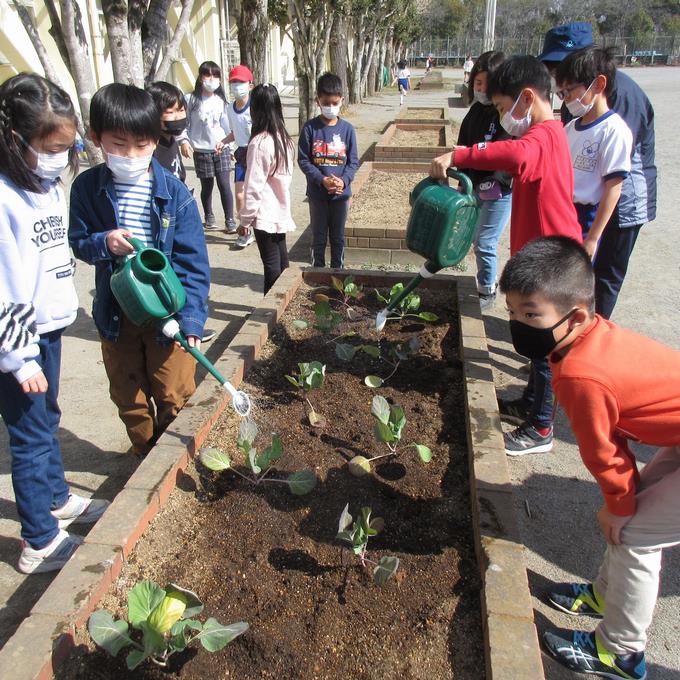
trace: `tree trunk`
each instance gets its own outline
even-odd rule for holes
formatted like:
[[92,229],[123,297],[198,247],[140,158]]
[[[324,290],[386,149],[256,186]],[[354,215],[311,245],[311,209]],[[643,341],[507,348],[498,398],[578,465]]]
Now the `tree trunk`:
[[350,104],[356,104],[360,103],[362,98],[361,79],[365,38],[365,30],[364,26],[366,18],[366,11],[353,18],[353,52],[349,67],[350,77]]
[[[47,10],[51,25],[48,32],[55,42],[59,51],[61,57],[68,70],[71,71],[70,57],[64,41],[63,33],[59,14],[54,4],[54,0],[45,0],[45,6]],[[79,6],[77,4],[75,10],[78,23],[82,29],[82,24]]]
[[95,79],[92,70],[88,46],[76,0],[60,0],[63,42],[68,52],[70,63],[74,65],[70,72],[73,79],[78,97],[78,104],[81,114],[83,126],[82,134],[89,162],[93,165],[101,163],[103,159],[101,152],[84,133],[89,129],[89,111],[91,99],[96,89]]
[[175,33],[165,49],[163,59],[152,79],[153,80],[165,80],[171,65],[178,55],[181,43],[186,32],[191,16],[194,0],[182,0],[182,9],[175,29]]
[[144,87],[144,72],[142,48],[142,27],[147,8],[148,0],[128,0],[128,6],[127,19],[130,48],[130,82],[139,87]]
[[269,35],[268,0],[242,0],[237,22],[241,63],[248,65],[252,71],[256,83],[263,83],[268,81],[268,76],[266,70],[266,61],[267,43]]
[[374,96],[376,91],[376,68],[375,59],[373,59],[369,67],[368,72],[367,79],[367,83],[366,87],[368,96]]
[[349,90],[347,60],[348,24],[346,16],[336,12],[333,23],[329,42],[330,52],[330,65],[331,71],[341,79],[343,92],[349,101]]
[[124,0],[102,0],[101,4],[106,26],[112,65],[114,82],[129,84],[133,82],[130,37],[128,29],[127,4]]
[[147,11],[143,21],[142,40],[142,48],[143,72],[147,77],[155,73],[159,58],[161,48],[166,41],[167,33],[167,16],[171,4],[171,0],[151,0]]
[[392,81],[395,74],[394,66],[395,62],[395,58],[394,49],[395,45],[394,36],[394,27],[390,27],[385,41],[386,43],[386,49],[383,63],[387,68],[389,72],[389,81]]

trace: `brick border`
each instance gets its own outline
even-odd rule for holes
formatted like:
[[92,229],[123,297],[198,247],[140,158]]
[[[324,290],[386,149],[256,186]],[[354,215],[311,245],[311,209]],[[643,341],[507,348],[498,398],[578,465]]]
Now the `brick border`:
[[[443,119],[439,121],[431,121],[427,123],[420,123],[416,122],[402,123],[391,122],[374,147],[374,160],[387,163],[406,162],[427,162],[451,149],[453,145],[453,133],[449,120]],[[443,130],[444,136],[443,145],[427,146],[390,146],[391,142],[398,129],[409,130]]]
[[[393,122],[396,124],[414,124],[443,123],[448,123],[449,121],[448,108],[443,106],[439,107],[435,106],[413,106],[403,105],[400,108]],[[442,114],[437,118],[409,118],[408,113],[409,109],[416,109],[421,110],[436,111]]]
[[[71,561],[62,569],[0,652],[0,677],[16,680],[47,680],[73,649],[75,628],[84,624],[119,572],[152,518],[163,507],[181,474],[229,402],[228,394],[211,379],[203,380],[190,400],[140,465],[80,547]],[[476,551],[482,579],[482,603],[487,679],[526,678],[541,680],[544,676],[532,609],[522,545],[514,512],[512,493],[495,396],[492,372],[474,278],[470,276],[455,277],[460,313],[461,351],[464,369],[472,499],[472,509]],[[303,281],[328,286],[333,269],[287,269],[239,331],[215,365],[237,387]],[[385,287],[410,278],[406,273],[345,271],[359,281]],[[433,289],[451,289],[452,277],[439,275],[422,284]]]

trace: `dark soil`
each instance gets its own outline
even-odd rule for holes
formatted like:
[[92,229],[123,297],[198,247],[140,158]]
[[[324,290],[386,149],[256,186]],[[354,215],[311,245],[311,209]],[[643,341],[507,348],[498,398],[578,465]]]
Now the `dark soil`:
[[[422,293],[424,311],[435,311],[441,319],[433,324],[414,320],[389,322],[381,337],[396,341],[417,336],[421,347],[378,392],[404,408],[407,417],[402,442],[428,444],[434,453],[431,463],[422,464],[413,449],[404,449],[397,458],[382,459],[373,474],[357,479],[348,473],[346,463],[353,455],[375,456],[387,450],[372,438],[371,400],[376,392],[363,384],[365,374],[388,375],[390,367],[360,352],[350,364],[336,358],[334,344],[311,327],[301,331],[290,325],[293,319],[313,320],[311,290],[304,285],[241,386],[257,400],[254,416],[260,431],[258,450],[268,445],[268,432],[280,433],[285,453],[271,477],[284,477],[295,469],[312,468],[320,482],[308,496],[292,496],[284,484],[251,485],[231,472],[215,473],[191,467],[138,546],[102,605],[124,617],[126,592],[139,580],[150,577],[163,585],[171,580],[197,592],[205,603],[204,614],[225,623],[248,621],[251,629],[221,652],[210,654],[201,649],[178,658],[170,673],[147,664],[131,674],[125,669],[124,652],[114,660],[92,646],[85,631],[79,631],[80,646],[57,677],[66,680],[180,677],[187,680],[273,678],[277,680],[481,680],[484,676],[479,574],[476,566],[471,523],[463,391],[454,293]],[[366,505],[386,521],[383,532],[369,541],[369,558],[398,555],[400,570],[384,587],[377,586],[351,553],[334,540],[341,511],[347,502],[354,517]],[[309,399],[328,422],[322,430],[307,424],[305,403],[282,376],[297,372],[297,362],[317,360],[328,365],[324,388],[312,392]],[[377,342],[373,321],[378,306],[372,294],[354,308],[367,313],[366,320],[342,324],[333,335],[352,329],[358,335],[345,341],[354,344]],[[237,461],[243,460],[235,445],[238,421],[231,411],[217,423],[206,444],[223,448]]]

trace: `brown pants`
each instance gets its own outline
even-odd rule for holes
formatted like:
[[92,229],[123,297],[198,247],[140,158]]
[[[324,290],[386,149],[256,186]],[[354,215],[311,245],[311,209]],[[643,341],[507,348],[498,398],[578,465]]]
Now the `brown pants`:
[[123,316],[118,341],[101,340],[103,361],[110,384],[110,395],[127,430],[134,452],[139,455],[145,455],[174,418],[195,390],[195,374],[196,362],[191,356],[172,344],[168,346],[160,345],[157,340],[158,331],[157,327],[137,327]]

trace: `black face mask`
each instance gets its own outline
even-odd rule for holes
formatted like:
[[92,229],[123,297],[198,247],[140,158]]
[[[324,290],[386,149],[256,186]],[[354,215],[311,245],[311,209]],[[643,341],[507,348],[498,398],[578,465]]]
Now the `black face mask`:
[[510,320],[510,330],[513,345],[517,353],[530,359],[540,359],[549,355],[558,343],[562,342],[571,332],[571,329],[559,340],[555,340],[552,331],[573,315],[577,308],[572,310],[551,327],[547,328],[537,328],[516,320]]
[[163,121],[163,131],[173,136],[179,136],[186,127],[187,121],[186,116],[185,118],[174,120]]

